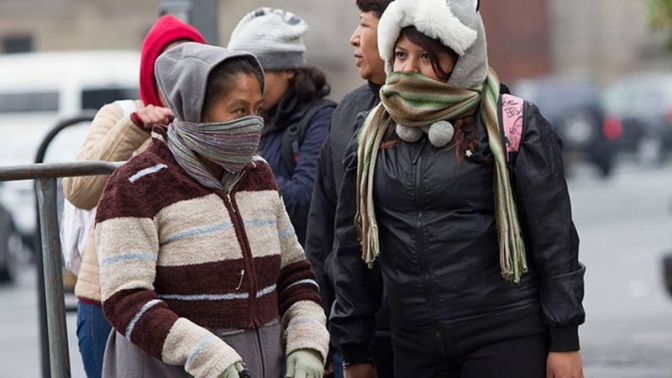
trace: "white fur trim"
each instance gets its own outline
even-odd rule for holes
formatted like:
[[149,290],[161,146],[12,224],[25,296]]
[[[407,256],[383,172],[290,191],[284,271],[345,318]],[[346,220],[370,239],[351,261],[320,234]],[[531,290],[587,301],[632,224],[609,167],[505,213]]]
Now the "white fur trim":
[[459,56],[463,56],[466,50],[473,45],[478,36],[477,31],[466,26],[455,16],[446,0],[396,0],[391,3],[381,17],[378,27],[378,43],[380,55],[385,63],[387,73],[392,72],[392,63],[394,55],[394,47],[399,37],[401,29],[408,26],[414,26],[422,33],[432,38],[438,38],[442,43],[455,51]]

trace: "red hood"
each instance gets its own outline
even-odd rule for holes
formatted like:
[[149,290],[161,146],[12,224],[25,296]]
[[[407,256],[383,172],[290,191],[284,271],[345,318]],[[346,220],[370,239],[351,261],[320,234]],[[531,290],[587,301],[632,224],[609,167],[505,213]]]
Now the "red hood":
[[201,43],[205,43],[204,38],[198,30],[171,15],[164,15],[157,20],[148,33],[144,40],[141,53],[141,61],[139,87],[141,99],[145,105],[149,105],[162,106],[157,90],[156,82],[154,74],[155,62],[158,57],[165,46],[177,40],[186,40]]

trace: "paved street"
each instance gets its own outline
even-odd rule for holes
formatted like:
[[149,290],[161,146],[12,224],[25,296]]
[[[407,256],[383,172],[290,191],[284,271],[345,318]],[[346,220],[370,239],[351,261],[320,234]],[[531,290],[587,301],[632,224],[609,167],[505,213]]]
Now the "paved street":
[[[605,181],[597,178],[589,167],[581,166],[576,168],[570,178],[570,188],[573,201],[574,217],[581,239],[581,260],[587,267],[585,307],[587,311],[587,321],[581,330],[585,376],[591,378],[672,378],[672,298],[664,291],[660,262],[665,250],[672,250],[672,218],[669,213],[672,202],[672,164],[657,170],[643,171],[624,161],[619,165],[613,177]],[[34,269],[27,267],[16,286],[0,287],[0,377],[24,378],[40,376]],[[68,327],[73,378],[85,377],[76,346],[74,314],[68,316]]]
[[[25,271],[14,286],[0,286],[0,378],[36,378],[41,377],[41,365],[39,343],[39,334],[37,308],[37,302],[36,275],[34,265],[25,266]],[[73,312],[68,317],[68,337],[70,348],[72,378],[86,378],[77,346],[76,331],[76,316]]]
[[570,182],[575,221],[581,238],[581,260],[587,266],[585,307],[587,312],[587,322],[581,329],[582,343],[586,377],[605,378],[635,377],[640,378],[655,378],[672,377],[672,298],[664,290],[661,271],[661,260],[666,250],[672,252],[672,169],[669,165],[659,170],[641,171],[624,163],[613,178],[605,182],[580,175],[587,172],[579,172]]

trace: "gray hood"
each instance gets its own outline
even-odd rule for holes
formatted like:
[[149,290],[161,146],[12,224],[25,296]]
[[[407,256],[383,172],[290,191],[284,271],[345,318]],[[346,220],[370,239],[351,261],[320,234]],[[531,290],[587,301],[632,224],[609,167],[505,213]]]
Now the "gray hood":
[[[233,51],[220,47],[190,42],[176,46],[160,55],[155,64],[155,73],[157,82],[166,99],[171,110],[179,120],[194,123],[202,123],[202,111],[206,90],[208,78],[213,69],[227,60],[238,57],[247,57],[258,67],[259,71],[263,71],[256,57],[250,53],[241,51]],[[262,83],[262,93],[264,88]]]

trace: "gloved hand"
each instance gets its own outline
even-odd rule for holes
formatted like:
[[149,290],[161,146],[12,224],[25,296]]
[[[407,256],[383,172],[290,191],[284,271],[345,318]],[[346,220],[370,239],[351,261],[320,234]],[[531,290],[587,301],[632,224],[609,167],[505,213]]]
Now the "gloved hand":
[[321,356],[318,352],[310,349],[302,349],[290,353],[287,360],[287,370],[286,377],[299,378],[323,378],[324,368]]
[[236,362],[224,371],[218,378],[240,378],[239,372],[241,372],[245,369],[241,362]]

